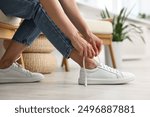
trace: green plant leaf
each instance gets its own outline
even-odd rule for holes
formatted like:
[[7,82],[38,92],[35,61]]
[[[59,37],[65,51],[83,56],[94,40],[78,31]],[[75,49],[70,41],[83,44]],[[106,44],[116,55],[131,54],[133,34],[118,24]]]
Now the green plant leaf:
[[125,25],[122,29],[124,30],[128,28],[129,26],[130,25]]
[[128,24],[131,26],[138,30],[139,30],[139,32],[143,33],[143,31],[141,27],[139,26],[134,25],[136,24]]
[[131,38],[128,36],[126,36],[125,39],[127,39],[131,42],[133,42]]
[[[133,42],[132,40],[132,36],[130,36],[130,33],[132,33],[136,36],[134,38],[138,37],[138,38],[142,39],[143,42],[146,43],[142,35],[143,33],[143,32],[142,28],[134,24],[128,24],[126,23],[127,19],[131,12],[133,8],[128,12],[127,13],[127,8],[122,8],[119,13],[118,15],[114,15],[113,18],[112,22],[113,28],[113,41],[117,41],[117,42],[119,41],[120,42],[126,39],[130,40],[129,41]],[[102,11],[101,13],[101,17],[106,18],[110,18],[110,14],[107,8],[105,6],[105,11]]]
[[110,18],[110,15],[108,10],[105,6],[105,10],[108,18]]
[[121,22],[121,18],[125,8],[122,8],[117,18],[117,23],[120,23]]
[[146,43],[146,42],[143,36],[140,36],[140,37],[144,43],[145,45]]
[[121,22],[124,23],[126,21],[127,15],[126,16],[127,9],[125,8],[122,15],[122,19]]
[[106,18],[105,13],[104,11],[101,11],[100,14],[103,19],[105,19]]

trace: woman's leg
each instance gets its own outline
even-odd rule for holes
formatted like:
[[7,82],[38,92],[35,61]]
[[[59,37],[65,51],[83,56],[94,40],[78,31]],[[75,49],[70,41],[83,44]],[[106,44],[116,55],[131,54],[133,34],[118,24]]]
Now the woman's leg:
[[[69,56],[71,51],[72,51],[73,47],[68,38],[66,41],[66,38],[62,32],[58,28],[54,23],[52,20],[46,13],[43,9],[39,2],[38,2],[35,0],[19,0],[21,1],[15,0],[6,0],[3,4],[2,2],[3,6],[2,11],[7,15],[13,16],[17,16],[23,18],[31,20],[32,18],[33,22],[32,25],[34,25],[43,32],[54,46],[66,57],[68,57]],[[23,44],[26,44],[26,38],[24,34],[26,32],[24,29],[24,33],[21,29],[19,32],[19,33],[16,34],[16,36],[14,36],[13,40],[16,40],[22,43]],[[23,35],[23,39],[20,39],[21,36],[19,35]],[[10,5],[14,4],[13,5],[13,6]],[[25,43],[24,42],[25,40]]]
[[70,57],[80,65],[82,68],[83,66],[83,62],[85,62],[85,67],[89,69],[83,69],[81,68],[80,72],[79,83],[80,84],[87,84],[85,83],[92,84],[120,84],[127,83],[133,80],[135,76],[133,74],[124,72],[121,72],[115,69],[114,69],[102,64],[97,64],[91,59],[87,57],[85,58],[87,59],[83,59],[83,57],[78,54],[81,52],[77,51],[72,51],[74,50],[72,44],[69,39],[66,38],[66,37],[55,24],[51,18],[47,16],[43,8],[38,3],[36,13],[34,16],[34,21],[35,23],[39,28],[47,37],[51,42],[66,58],[69,57]]
[[0,64],[0,69],[3,69],[9,67],[20,55],[25,48],[33,42],[33,41],[40,33],[41,32],[34,23],[32,19],[30,20],[24,20],[23,22],[15,34],[6,51],[2,58],[1,57]]
[[[69,39],[67,38],[66,37],[55,24],[51,18],[47,15],[41,5],[37,2],[32,2],[32,0],[28,1],[24,0],[20,1],[17,0],[16,2],[20,2],[19,6],[15,6],[17,7],[17,10],[12,7],[11,11],[15,12],[16,16],[18,16],[26,18],[33,19],[33,21],[38,28],[46,35],[49,40],[62,54],[64,56],[67,58],[70,57],[74,60],[82,67],[83,65],[83,57],[80,56],[78,52],[74,50],[72,45]],[[85,79],[84,78],[88,77],[88,83],[91,84],[119,84],[126,83],[132,80],[133,80],[134,75],[129,73],[123,73],[117,70],[111,68],[104,65],[99,65],[97,68],[97,65],[91,59],[87,58],[86,60],[88,64],[86,64],[88,70],[85,70],[81,69],[80,74],[79,80],[79,84],[83,84],[85,83]],[[11,16],[11,12],[7,12],[10,14]],[[90,68],[94,68],[90,70],[89,71]],[[12,1],[10,0],[5,0],[8,1]],[[12,10],[16,10],[16,12],[14,11]],[[87,72],[85,75],[85,71]],[[12,15],[14,15],[13,12]],[[20,11],[23,10],[22,12]],[[16,0],[12,0],[14,1]],[[27,4],[27,8],[26,6]],[[22,13],[23,11],[23,15]]]
[[[80,61],[75,59],[75,58],[79,58],[79,56],[76,51],[72,52],[73,47],[70,41],[60,30],[55,24],[52,20],[53,19],[49,18],[43,9],[40,4],[36,3],[39,5],[32,5],[36,7],[33,9],[36,9],[34,13],[32,12],[33,13],[32,16],[34,16],[33,19],[29,20],[25,20],[17,31],[13,39],[12,43],[8,49],[2,60],[5,61],[2,63],[7,63],[7,66],[15,60],[18,55],[19,54],[23,51],[26,46],[24,45],[27,45],[31,44],[31,43],[35,37],[33,35],[37,36],[40,31],[37,29],[41,29],[43,32],[53,44],[62,54],[64,56],[67,58],[68,58],[71,52],[77,54],[71,54],[74,56],[71,56],[72,58],[73,59],[82,66]],[[21,13],[20,15],[16,10],[15,14],[12,13],[12,14],[9,12],[9,14],[6,8],[7,13],[10,15],[15,15],[22,17],[23,17]],[[16,48],[16,52],[14,54],[10,54],[8,53],[12,53],[12,49],[15,47]],[[25,13],[26,8],[25,10],[24,8],[24,16],[26,16],[25,18],[31,18],[31,16],[27,17],[26,11]],[[30,33],[34,33],[30,35],[29,35]],[[35,27],[38,26],[39,28]],[[31,29],[30,30],[30,31],[27,30]],[[13,10],[9,10],[11,11]],[[18,41],[19,43],[17,43]],[[16,45],[18,44],[18,46]],[[9,61],[11,62],[8,62]]]
[[[3,2],[4,6],[2,9],[5,13],[9,15],[21,17],[27,19],[32,19],[34,20],[36,25],[38,24],[41,25],[39,21],[37,24],[37,21],[41,20],[41,16],[40,18],[39,12],[43,11],[46,14],[48,14],[58,26],[61,30],[71,41],[73,45],[76,49],[82,55],[84,54],[85,56],[92,57],[95,55],[95,52],[91,44],[90,44],[78,34],[78,32],[74,25],[73,25],[67,16],[64,12],[58,0],[47,0],[47,2],[44,0],[7,0]],[[44,7],[46,8],[43,9],[42,7],[40,3],[41,1]],[[46,3],[46,6],[48,2],[48,8],[50,8],[51,9],[47,9],[45,6]],[[47,26],[44,25],[43,27],[46,29]],[[46,11],[48,12],[46,13],[45,11]],[[42,20],[43,22],[44,20],[44,19]],[[43,10],[45,9],[47,10]],[[41,23],[43,23],[42,21]],[[40,28],[41,30],[41,27]]]
[[19,64],[13,62],[17,61],[16,60],[20,55],[25,48],[40,34],[40,30],[37,28],[32,19],[30,20],[24,20],[23,22],[15,34],[4,55],[0,61],[0,83],[13,83],[20,82],[18,83],[31,82],[35,82],[40,81],[45,77],[42,74],[38,73],[31,72],[21,67]]
[[[0,62],[0,68],[5,68],[11,65],[25,48],[26,48],[27,45],[30,45],[35,38],[36,37],[38,36],[40,32],[39,27],[38,29],[32,19],[30,20],[25,20],[21,25],[17,31],[14,37],[13,36],[13,40],[9,46],[9,47],[6,52],[2,58]],[[39,23],[41,23],[42,27],[45,27],[47,27],[46,30],[43,28],[44,30],[44,32],[48,33],[49,40],[53,42],[58,50],[67,58],[68,58],[71,52],[71,56],[70,57],[81,66],[82,66],[82,59],[78,59],[81,58],[82,58],[76,50],[72,51],[73,47],[70,41],[60,30],[55,24],[45,13],[42,9],[39,10],[43,12],[41,13],[37,13],[44,16],[41,17],[45,23],[42,23],[40,20]],[[12,49],[13,51],[15,46],[15,52],[14,50],[12,54]],[[90,63],[92,62],[88,62],[86,63]],[[53,39],[54,41],[54,42],[52,41]],[[47,26],[48,24],[48,27]],[[60,44],[57,44],[58,43]],[[66,48],[68,49],[65,49]]]

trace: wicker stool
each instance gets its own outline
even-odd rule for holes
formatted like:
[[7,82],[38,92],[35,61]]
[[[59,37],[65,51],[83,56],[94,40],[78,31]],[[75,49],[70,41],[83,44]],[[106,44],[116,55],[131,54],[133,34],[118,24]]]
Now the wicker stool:
[[39,72],[44,74],[51,73],[54,71],[55,71],[56,67],[56,58],[50,53],[23,53],[24,62],[25,64],[25,68],[33,72]]
[[23,53],[24,62],[25,64],[25,68],[31,71],[36,72],[45,73],[49,73],[53,72],[56,68],[56,61],[55,56],[50,53],[54,50],[54,49],[53,45],[49,42],[43,34],[41,34],[32,44],[32,45],[27,48]]

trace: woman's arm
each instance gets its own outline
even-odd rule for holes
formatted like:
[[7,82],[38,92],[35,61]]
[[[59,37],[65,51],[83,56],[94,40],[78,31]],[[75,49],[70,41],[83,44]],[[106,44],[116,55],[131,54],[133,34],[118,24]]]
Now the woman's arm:
[[68,38],[72,39],[73,35],[74,37],[78,31],[77,30],[68,18],[64,12],[64,11],[61,6],[59,2],[57,1],[59,0],[40,0],[40,1],[47,13],[50,17],[51,18],[52,18],[55,23],[65,34]]
[[86,23],[85,22],[82,16],[81,15],[76,3],[76,0],[59,0],[65,12],[71,21],[74,25],[84,37],[87,41],[91,43],[94,49],[97,54],[100,52],[101,47],[101,43],[102,43],[100,39],[95,36],[90,30]]
[[92,31],[89,30],[89,28],[86,24],[83,18],[81,17],[80,12],[77,6],[76,1],[77,0],[59,0],[65,12],[71,21],[74,25],[84,37],[85,34],[87,34]]
[[[93,47],[81,37],[78,33],[78,31],[69,19],[65,13],[59,1],[57,0],[40,0],[40,2],[50,18],[52,18],[52,19],[55,23],[61,30],[71,41],[74,47],[80,54],[81,55],[83,56],[94,57],[95,53]],[[73,0],[69,0],[71,1]]]

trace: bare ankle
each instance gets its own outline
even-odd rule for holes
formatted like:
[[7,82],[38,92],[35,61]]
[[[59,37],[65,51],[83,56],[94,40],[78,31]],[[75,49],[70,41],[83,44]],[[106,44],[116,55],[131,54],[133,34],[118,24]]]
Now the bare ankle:
[[5,61],[1,60],[0,63],[0,69],[4,69],[9,67],[14,63],[10,61],[7,61],[3,60]]
[[[80,67],[83,67],[83,57],[79,55],[79,54],[75,49],[71,52],[70,56],[74,61],[80,65]],[[85,63],[85,68],[88,69],[92,69],[97,67],[97,66],[93,60],[94,59],[86,58]]]
[[94,59],[89,59],[89,58],[85,60],[85,68],[88,69],[93,69],[97,67],[97,66],[93,60]]

